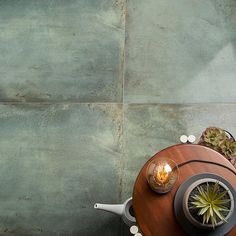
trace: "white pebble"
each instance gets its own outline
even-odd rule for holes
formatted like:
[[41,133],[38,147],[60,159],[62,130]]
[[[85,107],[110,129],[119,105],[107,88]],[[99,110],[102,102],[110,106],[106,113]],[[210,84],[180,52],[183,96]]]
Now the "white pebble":
[[197,138],[193,135],[189,135],[188,137],[188,141],[191,143],[194,143],[196,139]]
[[185,135],[181,135],[180,138],[181,143],[187,143],[188,139],[189,138]]
[[142,234],[141,233],[137,233],[133,236],[142,236]]
[[[138,227],[134,225],[130,227],[130,232],[135,235],[138,233]],[[138,236],[139,236],[139,235],[138,234]]]

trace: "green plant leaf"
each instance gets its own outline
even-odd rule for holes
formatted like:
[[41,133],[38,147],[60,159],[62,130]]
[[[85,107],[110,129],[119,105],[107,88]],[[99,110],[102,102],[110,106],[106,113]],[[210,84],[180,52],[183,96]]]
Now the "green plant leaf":
[[211,206],[207,205],[209,206],[202,207],[199,211],[198,214],[201,215],[205,214],[205,213],[209,208]]
[[227,203],[231,201],[231,199],[219,199],[212,201],[214,204],[218,205],[222,205]]
[[211,215],[210,212],[210,208],[209,208],[206,213],[206,222],[208,223]]
[[208,202],[205,198],[205,197],[195,195],[194,197],[193,195],[193,199],[197,201],[202,203],[203,204],[207,204]]
[[206,214],[204,214],[203,217],[203,224],[205,224],[206,220]]
[[226,221],[224,217],[220,212],[220,207],[215,206],[213,209],[213,210],[215,213],[220,219],[221,220]]
[[200,216],[202,216],[203,224],[212,224],[213,229],[217,223],[217,220],[222,220],[226,222],[225,218],[222,212],[229,212],[229,209],[228,209],[226,204],[232,200],[229,198],[229,194],[228,196],[225,195],[229,192],[228,191],[220,192],[220,187],[219,182],[217,182],[213,185],[209,185],[209,183],[206,183],[206,187],[205,189],[201,186],[197,186],[197,193],[193,196],[190,197],[191,201],[190,208],[193,209],[198,209],[197,214]]
[[203,204],[199,202],[193,202],[191,203],[195,206],[192,206],[196,208],[201,208],[206,206],[206,204]]

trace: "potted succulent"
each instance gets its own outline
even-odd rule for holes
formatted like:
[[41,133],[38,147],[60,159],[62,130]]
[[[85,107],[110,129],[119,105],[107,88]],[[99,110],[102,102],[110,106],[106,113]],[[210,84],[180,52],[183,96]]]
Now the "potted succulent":
[[234,209],[234,200],[232,192],[229,189],[224,183],[218,180],[211,178],[203,178],[192,183],[187,189],[184,195],[183,200],[183,211],[188,221],[198,228],[209,230],[213,230],[214,228],[226,223],[228,219],[232,216]]
[[198,143],[198,144],[209,147],[210,148],[215,150],[223,155],[236,167],[236,142],[234,138],[229,132],[217,127],[208,127],[202,134]]

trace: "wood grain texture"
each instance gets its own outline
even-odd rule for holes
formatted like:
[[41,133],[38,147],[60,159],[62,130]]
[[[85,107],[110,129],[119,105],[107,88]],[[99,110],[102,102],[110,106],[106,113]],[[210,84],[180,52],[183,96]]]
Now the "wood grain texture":
[[[159,157],[167,157],[173,159],[178,164],[195,159],[213,161],[224,165],[234,170],[235,170],[231,163],[225,159],[222,155],[215,151],[203,146],[191,144],[181,144],[179,145],[171,146],[155,154],[142,168],[135,182],[133,193],[133,206],[137,222],[144,236],[154,236],[158,235],[165,236],[173,235],[178,236],[183,236],[187,235],[179,225],[174,215],[173,204],[175,194],[180,184],[190,177],[194,175],[207,172],[216,174],[221,176],[227,180],[236,188],[236,176],[228,170],[222,167],[213,164],[197,163],[192,163],[185,165],[180,168],[179,178],[172,191],[164,195],[159,195],[152,191],[149,187],[146,180],[146,169],[149,162],[154,160]],[[230,236],[236,236],[236,225],[227,235]]]

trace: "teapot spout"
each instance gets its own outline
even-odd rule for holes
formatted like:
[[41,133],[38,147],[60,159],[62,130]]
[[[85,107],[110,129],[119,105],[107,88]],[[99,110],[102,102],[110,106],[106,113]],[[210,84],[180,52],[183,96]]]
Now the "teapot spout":
[[123,210],[124,206],[123,204],[104,204],[96,203],[94,206],[95,209],[101,210],[113,213],[117,215],[121,215],[120,216],[123,214]]

